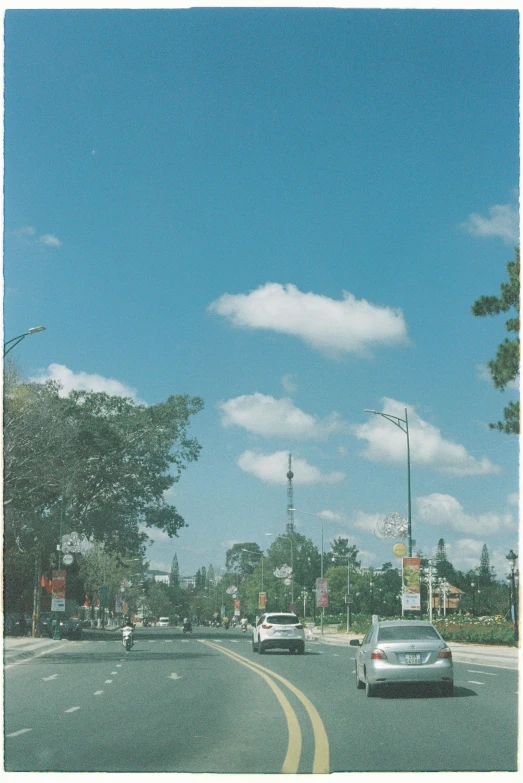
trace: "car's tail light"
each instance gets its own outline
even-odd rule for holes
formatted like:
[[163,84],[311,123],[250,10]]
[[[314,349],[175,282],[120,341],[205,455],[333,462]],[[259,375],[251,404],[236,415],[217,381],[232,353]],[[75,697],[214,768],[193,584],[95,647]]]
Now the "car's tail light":
[[296,627],[296,629],[303,629],[303,625],[302,624],[298,624],[294,627]]
[[440,650],[438,654],[438,658],[444,658],[449,659],[447,658],[452,658],[452,653],[450,649],[450,648],[445,646]]
[[372,658],[370,659],[378,659],[387,660],[387,656],[383,650],[379,648],[375,648],[372,652],[370,657]]
[[268,629],[273,627],[272,624],[262,624],[261,628],[262,627],[264,629]]

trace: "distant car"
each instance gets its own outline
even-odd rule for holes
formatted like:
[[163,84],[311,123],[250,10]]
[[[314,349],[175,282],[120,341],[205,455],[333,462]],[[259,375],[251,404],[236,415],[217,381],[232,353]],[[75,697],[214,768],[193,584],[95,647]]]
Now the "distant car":
[[453,693],[453,663],[451,650],[434,626],[428,621],[397,620],[399,621],[378,621],[373,624],[362,641],[352,639],[349,644],[359,648],[356,654],[356,688],[365,688],[367,696],[374,696],[384,687],[401,684],[424,683],[436,686],[442,695],[450,697]]
[[82,639],[82,621],[78,618],[64,618],[60,620],[60,633],[63,638],[76,639]]
[[253,629],[252,646],[254,651],[263,654],[266,650],[275,648],[288,649],[292,653],[304,654],[305,648],[305,635],[303,626],[297,616],[291,613],[268,612],[263,614],[258,620]]
[[[67,618],[59,616],[60,634],[61,638],[77,639],[81,639],[83,624],[80,618]],[[39,615],[41,633],[52,638],[54,629],[53,628],[54,612],[46,612]]]
[[157,626],[164,627],[170,626],[169,625],[169,618],[167,617],[161,617],[158,619]]

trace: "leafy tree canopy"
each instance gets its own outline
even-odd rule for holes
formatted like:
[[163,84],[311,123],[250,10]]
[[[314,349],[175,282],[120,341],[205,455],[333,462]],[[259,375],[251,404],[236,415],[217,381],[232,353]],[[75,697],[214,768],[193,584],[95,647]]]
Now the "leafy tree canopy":
[[[471,307],[473,315],[481,317],[489,315],[495,315],[515,309],[517,315],[508,319],[505,323],[507,332],[517,334],[512,339],[506,338],[498,347],[496,357],[487,363],[494,386],[503,392],[509,383],[517,378],[519,374],[520,358],[520,342],[519,338],[520,322],[519,314],[520,310],[520,248],[516,248],[514,261],[507,263],[508,281],[501,284],[501,291],[499,296],[481,296]],[[508,434],[519,434],[519,402],[510,402],[508,406],[504,408],[504,420],[488,426],[492,428]]]

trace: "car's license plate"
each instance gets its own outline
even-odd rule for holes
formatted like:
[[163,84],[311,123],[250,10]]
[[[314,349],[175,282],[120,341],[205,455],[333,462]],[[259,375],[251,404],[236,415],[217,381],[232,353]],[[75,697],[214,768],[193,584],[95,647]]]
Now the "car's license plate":
[[405,656],[405,660],[407,664],[420,664],[421,660],[421,655],[419,654],[406,654]]

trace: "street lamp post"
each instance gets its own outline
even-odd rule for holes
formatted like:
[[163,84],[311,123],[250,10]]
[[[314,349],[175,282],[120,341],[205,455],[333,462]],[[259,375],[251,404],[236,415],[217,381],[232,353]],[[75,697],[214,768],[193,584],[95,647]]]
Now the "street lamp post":
[[243,548],[242,551],[257,555],[261,557],[261,592],[265,591],[264,590],[263,562],[264,558],[263,552],[258,552],[254,550],[251,550]]
[[407,408],[405,406],[405,418],[403,419],[386,413],[373,410],[365,409],[364,412],[382,416],[398,426],[407,436],[407,476],[408,498],[408,557],[412,558],[412,544],[411,513],[411,482],[410,459],[410,444],[408,420]]
[[472,616],[474,616],[475,612],[475,605],[474,607],[475,601],[475,591],[474,593],[475,584],[476,583],[472,582],[470,584],[472,592]]
[[436,570],[432,561],[428,560],[428,565],[424,570],[424,580],[428,586],[428,596],[429,616],[429,620],[432,624],[433,612],[433,588],[434,578],[436,575]]
[[512,589],[512,595],[511,608],[513,612],[514,626],[514,641],[517,646],[519,638],[518,617],[518,606],[515,577],[515,567],[518,556],[511,549],[509,553],[506,557],[510,564],[511,572],[510,577]]
[[[323,525],[324,521],[322,517],[318,515],[307,512],[294,508],[287,509],[292,512],[296,512],[300,513],[320,519],[321,523],[322,523],[321,528],[321,579],[323,579],[324,547],[324,530]],[[324,630],[324,606],[322,606],[321,619],[321,633],[323,636]]]
[[3,355],[4,357],[17,345],[27,336],[39,332],[44,331],[46,327],[41,326],[29,328],[27,332],[13,338],[4,343],[4,351]]

